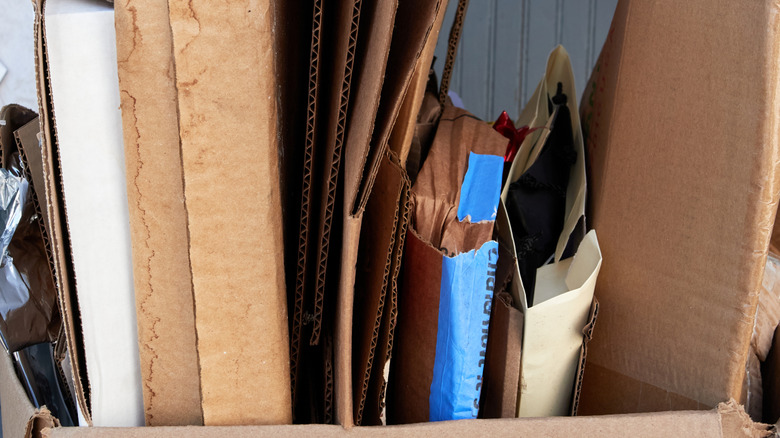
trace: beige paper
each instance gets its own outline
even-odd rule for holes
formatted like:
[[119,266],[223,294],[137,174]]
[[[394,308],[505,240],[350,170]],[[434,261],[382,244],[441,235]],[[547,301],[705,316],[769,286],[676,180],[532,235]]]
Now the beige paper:
[[[548,59],[546,73],[517,121],[516,126],[542,127],[549,126],[548,96],[553,96],[559,82],[563,83],[562,92],[567,95],[567,105],[571,114],[572,129],[574,137],[574,147],[577,154],[577,160],[573,167],[567,190],[566,205],[567,212],[563,229],[556,249],[555,260],[559,261],[565,249],[568,239],[585,210],[586,183],[583,140],[578,111],[574,77],[568,53],[561,45],[553,50]],[[525,138],[509,171],[508,182],[514,182],[534,163],[550,130],[546,129],[538,129]],[[501,199],[505,202],[509,186],[507,182],[502,191]]]
[[[527,301],[518,266],[516,264],[511,291],[514,302],[518,303],[524,315],[523,352],[521,362],[520,391],[517,413],[518,417],[533,417],[567,415],[570,411],[574,386],[583,340],[583,328],[587,322],[602,258],[595,230],[589,232],[580,243],[575,255],[562,261],[561,257],[571,235],[584,213],[586,186],[584,163],[584,147],[577,109],[576,94],[568,53],[559,45],[550,55],[545,75],[518,121],[517,126],[544,127],[533,132],[523,143],[510,170],[509,181],[517,180],[533,163],[539,155],[550,130],[551,117],[548,107],[548,97],[561,82],[572,117],[572,127],[577,161],[572,168],[567,192],[565,225],[558,241],[554,262],[538,269],[533,304]],[[503,190],[496,226],[500,239],[516,252],[511,228],[504,204],[509,184]]]

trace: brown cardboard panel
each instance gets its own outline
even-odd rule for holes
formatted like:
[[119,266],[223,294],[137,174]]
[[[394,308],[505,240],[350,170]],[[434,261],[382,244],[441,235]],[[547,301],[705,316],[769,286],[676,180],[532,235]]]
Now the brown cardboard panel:
[[403,267],[400,291],[410,290],[413,284],[416,294],[400,294],[398,304],[398,317],[395,336],[396,340],[391,368],[387,400],[387,424],[402,424],[428,421],[429,411],[429,395],[435,357],[442,261],[442,254],[423,240],[411,226],[407,234],[404,252],[404,259],[421,261],[413,264],[405,263]]
[[[362,215],[354,216],[345,211],[343,218],[343,227],[341,261],[341,270],[336,305],[338,309],[335,318],[335,329],[334,370],[336,413],[336,420],[338,424],[348,428],[353,425],[352,354],[353,317],[355,286],[359,245],[362,221]],[[346,204],[343,209],[347,209]]]
[[76,400],[87,424],[91,424],[91,415],[89,407],[89,386],[86,373],[86,363],[83,352],[79,346],[83,345],[78,305],[75,295],[75,289],[68,231],[64,222],[65,208],[62,198],[61,178],[59,168],[58,146],[54,129],[54,116],[50,100],[50,90],[46,46],[44,35],[45,22],[44,17],[45,0],[36,0],[34,4],[35,8],[35,21],[34,25],[36,81],[41,132],[41,151],[45,184],[42,196],[41,204],[45,207],[51,245],[53,270],[60,303],[60,308],[66,339],[67,349],[70,360]]
[[[769,240],[777,206],[780,142],[777,120],[780,108],[777,62],[780,57],[780,24],[776,1],[764,1],[736,7],[730,2],[686,1],[621,1],[591,82],[585,90],[582,111],[591,165],[591,225],[598,231],[605,262],[595,293],[601,304],[601,317],[589,349],[581,409],[594,413],[652,410],[712,405],[730,397],[739,398]],[[597,368],[622,377],[603,385],[587,384]],[[586,407],[585,399],[600,402]],[[670,403],[677,399],[694,403]]]
[[420,1],[400,0],[396,16],[395,27],[404,31],[394,33],[388,57],[388,66],[382,91],[369,153],[365,163],[361,185],[356,195],[356,209],[362,209],[371,191],[377,169],[383,156],[402,103],[409,87],[415,64],[420,56],[427,40],[430,36],[440,8],[447,8],[444,0],[428,0]]
[[772,424],[777,423],[780,418],[780,333],[780,327],[775,333],[773,341],[773,345],[767,357],[766,361],[762,363],[761,367],[763,390],[763,421]]
[[[378,339],[374,366],[372,368],[366,394],[366,407],[363,414],[363,424],[368,425],[386,424],[387,387],[398,312],[398,293],[402,258],[408,226],[410,205],[409,194],[410,184],[405,174],[400,198],[399,213],[399,222],[397,226],[395,242],[391,254],[390,283],[382,316],[381,326]],[[394,164],[398,159],[392,153]]]
[[199,365],[195,331],[195,318],[187,230],[187,213],[184,203],[183,171],[179,145],[179,127],[176,83],[172,51],[172,39],[167,0],[119,0],[114,3],[117,41],[118,69],[122,110],[128,199],[133,250],[133,268],[146,425],[156,426],[204,424],[201,403]]
[[406,163],[412,143],[422,102],[424,96],[429,73],[431,68],[440,31],[443,25],[445,13],[447,9],[448,0],[443,0],[440,6],[430,33],[426,40],[420,55],[413,68],[413,73],[410,81],[408,90],[398,111],[398,116],[389,138],[389,149],[398,154],[401,163],[406,169]]
[[337,304],[339,311],[336,315],[335,328],[336,347],[335,352],[336,409],[338,423],[348,427],[353,424],[352,353],[352,322],[356,269],[362,222],[362,211],[353,211],[354,199],[361,182],[363,168],[368,152],[384,76],[397,5],[397,1],[366,1],[362,6],[362,22],[356,47],[353,84],[344,148],[344,194],[342,206],[342,239]]
[[501,437],[531,436],[558,437],[655,437],[678,436],[724,437],[764,437],[772,435],[767,425],[751,423],[739,406],[733,403],[723,403],[716,409],[708,411],[665,412],[649,414],[617,415],[589,417],[563,417],[453,421],[410,425],[382,427],[359,427],[348,429],[330,425],[286,426],[198,427],[138,428],[132,429],[110,428],[57,428],[44,431],[44,436],[55,438],[70,437],[192,437],[287,436],[294,437],[306,435],[310,436],[399,437],[412,435],[462,437],[482,436]]
[[327,294],[337,280],[328,277],[328,260],[330,253],[338,253],[338,247],[331,249],[330,244],[332,229],[340,226],[340,221],[334,221],[333,214],[338,205],[336,201],[341,164],[341,160],[350,93],[362,0],[340,0],[336,9],[337,15],[333,16],[326,15],[325,36],[332,51],[327,53],[330,66],[329,75],[323,75],[324,80],[319,87],[330,92],[329,98],[326,102],[324,114],[327,118],[322,126],[321,139],[324,143],[324,154],[317,164],[324,170],[321,181],[319,228],[317,236],[318,248],[316,263],[312,332],[310,343],[317,344],[322,327],[323,311]]
[[292,416],[289,373],[289,344],[284,277],[276,108],[276,83],[273,32],[273,2],[265,0],[245,8],[197,0],[187,1],[170,0],[169,4],[178,99],[185,202],[188,220],[190,263],[193,284],[204,425],[289,423]]
[[[589,361],[586,366],[586,371],[583,379],[578,411],[579,416],[600,415],[606,412],[623,414],[641,412],[657,412],[671,410],[696,410],[711,409],[712,407],[680,395],[612,371]],[[620,399],[614,396],[620,393]]]
[[346,214],[358,213],[355,208],[357,192],[362,182],[363,170],[368,154],[383,85],[398,4],[398,0],[382,1],[366,1],[362,7],[362,24],[356,48],[351,108],[349,112],[344,149],[344,200],[349,209],[345,210]]
[[363,225],[358,254],[358,260],[355,284],[355,297],[353,319],[353,384],[354,420],[356,425],[361,425],[366,402],[366,394],[373,368],[378,365],[379,360],[375,360],[386,302],[393,299],[388,290],[392,287],[391,269],[393,262],[399,223],[399,211],[404,184],[403,172],[400,167],[395,167],[388,157],[384,160],[377,176],[379,184],[375,185],[363,216]]
[[488,337],[480,414],[482,418],[512,418],[516,417],[519,389],[523,320],[522,312],[513,306],[511,295],[504,291],[494,297]]

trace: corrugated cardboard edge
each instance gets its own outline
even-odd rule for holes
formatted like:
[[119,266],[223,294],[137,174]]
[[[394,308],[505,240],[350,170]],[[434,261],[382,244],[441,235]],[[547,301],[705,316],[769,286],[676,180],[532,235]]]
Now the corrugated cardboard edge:
[[42,139],[42,155],[44,178],[46,182],[43,193],[46,200],[46,208],[48,213],[53,265],[60,303],[60,308],[75,388],[77,402],[84,418],[88,425],[92,425],[91,414],[88,400],[89,392],[87,376],[82,374],[83,363],[79,355],[78,338],[80,334],[80,324],[75,295],[72,289],[75,285],[75,280],[69,273],[73,271],[70,263],[69,233],[66,222],[63,217],[66,213],[66,208],[61,198],[61,183],[58,179],[59,158],[55,129],[55,116],[50,101],[51,97],[44,30],[45,26],[45,0],[34,0],[35,10],[35,20],[34,25],[35,45],[36,84],[38,97],[40,128]]
[[[310,342],[313,345],[317,343],[322,329],[322,317],[324,305],[326,284],[332,284],[333,280],[326,279],[328,270],[327,264],[330,253],[330,239],[342,159],[342,154],[351,86],[360,17],[360,11],[362,0],[354,0],[348,38],[346,57],[341,87],[332,159],[327,181],[323,188],[325,202],[320,219],[319,239],[320,245],[317,260],[317,271],[315,293],[313,326]],[[331,130],[331,125],[326,128]]]
[[[368,385],[372,374],[373,367],[377,366],[375,360],[383,315],[386,308],[388,285],[392,283],[391,273],[396,253],[393,251],[397,249],[396,240],[398,236],[400,207],[403,201],[404,183],[403,170],[388,159],[385,165],[393,167],[398,173],[398,188],[397,195],[394,200],[395,210],[392,220],[392,224],[388,242],[389,250],[386,256],[382,274],[382,282],[380,288],[377,306],[373,315],[364,314],[355,316],[361,318],[373,317],[373,321],[369,348],[365,360],[365,367],[360,374],[360,368],[357,368],[356,377],[357,382],[353,381],[353,392],[358,396],[358,400],[353,400],[354,418],[355,425],[362,425],[363,412],[366,406]],[[360,367],[364,364],[356,364],[356,360],[363,360],[363,358],[353,358],[353,365]],[[365,294],[369,291],[361,291],[360,294]],[[353,353],[356,345],[353,341]],[[363,229],[372,232],[368,227]],[[357,309],[358,313],[364,309]],[[353,323],[353,327],[357,325]]]
[[594,297],[588,319],[588,322],[582,330],[583,336],[583,340],[581,349],[580,358],[577,370],[572,399],[571,415],[576,416],[579,405],[579,401],[582,390],[582,383],[585,370],[587,351],[587,344],[593,337],[593,332],[596,322],[598,316],[599,306],[598,300]]
[[302,336],[304,297],[307,274],[308,244],[314,205],[311,199],[314,152],[313,148],[315,136],[317,106],[319,66],[321,45],[322,0],[314,0],[313,5],[313,14],[308,93],[307,116],[304,151],[303,172],[303,179],[301,189],[301,208],[299,222],[299,232],[296,280],[294,288],[294,308],[292,313],[291,336],[290,348],[291,360],[290,370],[291,374],[292,404],[296,406],[298,364],[300,360]]

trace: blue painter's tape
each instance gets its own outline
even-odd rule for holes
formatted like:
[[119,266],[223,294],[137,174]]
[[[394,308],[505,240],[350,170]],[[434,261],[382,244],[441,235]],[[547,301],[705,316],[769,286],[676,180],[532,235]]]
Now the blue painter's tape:
[[429,421],[477,418],[487,342],[490,312],[495,282],[495,274],[498,257],[498,245],[496,241],[487,241],[481,248],[451,257],[443,256],[435,359],[429,401]]
[[504,160],[502,156],[477,154],[470,151],[467,171],[461,188],[457,215],[459,221],[463,221],[466,217],[470,217],[470,222],[491,221],[496,219],[501,187]]

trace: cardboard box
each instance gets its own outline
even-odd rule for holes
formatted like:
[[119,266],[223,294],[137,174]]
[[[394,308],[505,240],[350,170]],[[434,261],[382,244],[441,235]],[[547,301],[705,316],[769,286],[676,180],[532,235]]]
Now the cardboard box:
[[742,384],[769,241],[776,213],[779,191],[780,117],[780,37],[776,2],[768,1],[737,5],[726,1],[620,1],[606,43],[583,98],[582,115],[590,166],[590,225],[598,231],[605,262],[595,292],[602,307],[588,355],[579,413],[594,414],[711,408],[732,397],[742,402]]
[[774,167],[779,150],[777,61],[780,57],[774,1],[735,6],[725,1],[694,0],[687,2],[627,0],[621,2],[594,82],[593,119],[591,162],[594,169],[591,216],[600,235],[605,262],[596,294],[603,306],[589,354],[581,410],[635,411],[714,407],[710,410],[562,418],[481,420],[348,429],[327,425],[295,426],[183,427],[126,429],[80,428],[49,428],[57,423],[28,404],[5,355],[0,365],[0,394],[5,436],[35,436],[40,430],[48,436],[121,436],[366,435],[403,436],[410,433],[461,436],[483,435],[580,436],[767,436],[768,426],[754,424],[735,402],[717,404],[733,396],[740,397],[747,352],[778,191]]

